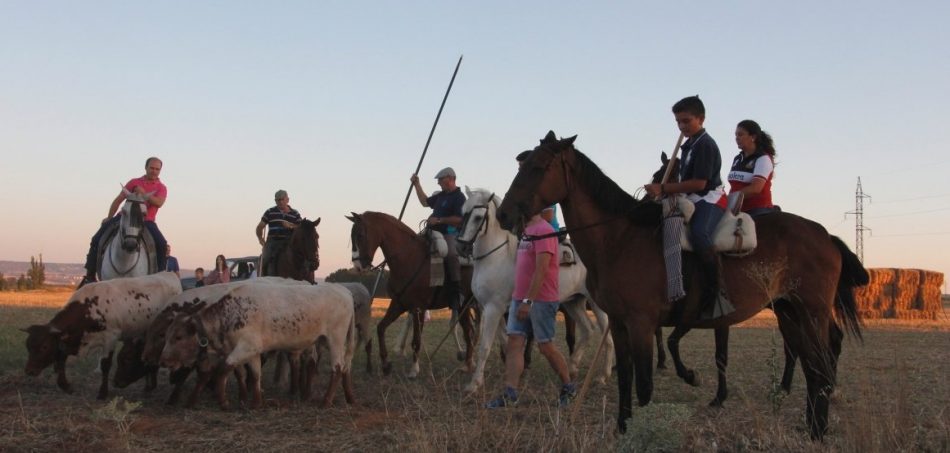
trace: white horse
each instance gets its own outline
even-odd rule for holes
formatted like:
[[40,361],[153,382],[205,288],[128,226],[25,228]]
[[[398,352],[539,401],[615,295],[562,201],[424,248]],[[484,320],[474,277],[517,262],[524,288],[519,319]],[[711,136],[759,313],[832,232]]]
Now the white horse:
[[123,189],[127,198],[120,211],[120,220],[116,231],[111,240],[107,239],[109,235],[105,234],[100,245],[100,250],[105,246],[104,252],[100,252],[98,267],[100,280],[142,276],[157,272],[157,261],[155,253],[164,251],[156,251],[153,241],[144,224],[146,209],[146,201],[153,193],[141,195]]
[[[484,369],[497,329],[509,307],[514,286],[515,262],[519,240],[511,233],[502,229],[495,219],[495,213],[502,200],[485,189],[470,190],[466,185],[467,200],[463,206],[463,221],[457,241],[461,249],[470,247],[472,257],[475,261],[472,282],[473,292],[481,307],[482,313],[476,353],[476,368],[469,383],[465,388],[465,392],[473,392],[483,384]],[[590,296],[585,286],[587,270],[578,258],[575,265],[559,267],[559,295],[562,306],[577,323],[578,336],[574,351],[569,360],[570,374],[576,377],[586,344],[594,328],[584,309]],[[603,372],[597,379],[603,383],[610,376],[613,364],[612,341],[608,335],[607,351]],[[592,302],[592,307],[601,331],[607,327],[607,315]],[[504,326],[499,336],[504,338]]]

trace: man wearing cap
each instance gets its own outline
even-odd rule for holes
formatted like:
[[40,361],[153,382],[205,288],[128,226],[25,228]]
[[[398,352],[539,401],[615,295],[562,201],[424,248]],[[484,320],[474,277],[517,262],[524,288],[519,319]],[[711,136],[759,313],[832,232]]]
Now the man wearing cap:
[[433,211],[431,216],[427,220],[428,227],[443,234],[446,240],[448,248],[448,253],[444,260],[448,276],[445,287],[449,295],[450,307],[455,310],[459,309],[461,270],[456,248],[456,239],[462,220],[462,208],[466,199],[460,188],[456,184],[456,175],[452,167],[446,167],[438,172],[435,177],[442,190],[430,196],[426,195],[419,182],[418,175],[414,174],[410,178],[420,203],[425,207],[431,207]]
[[[256,235],[263,248],[261,259],[261,267],[259,272],[261,276],[270,275],[276,275],[276,258],[287,245],[293,230],[301,221],[301,217],[298,211],[290,207],[288,193],[284,190],[278,190],[275,194],[276,205],[266,210],[256,228]],[[268,229],[266,242],[263,235],[265,224]]]
[[119,222],[120,216],[116,215],[127,196],[125,191],[142,195],[148,194],[144,219],[144,225],[152,237],[155,247],[157,269],[164,270],[166,265],[167,242],[157,225],[155,221],[158,210],[162,207],[167,197],[167,188],[161,181],[159,177],[164,163],[158,157],[148,157],[145,164],[146,175],[130,180],[116,197],[110,206],[107,217],[102,220],[100,227],[91,240],[85,263],[86,275],[79,284],[79,288],[88,283],[97,281],[96,274],[100,239],[107,230]]

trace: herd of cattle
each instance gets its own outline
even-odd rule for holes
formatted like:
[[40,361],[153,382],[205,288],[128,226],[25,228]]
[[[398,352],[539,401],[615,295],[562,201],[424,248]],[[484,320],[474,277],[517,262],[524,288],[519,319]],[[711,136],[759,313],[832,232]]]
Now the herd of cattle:
[[219,403],[224,409],[230,405],[225,390],[231,373],[237,376],[241,402],[246,401],[249,389],[252,393],[250,408],[261,406],[261,362],[271,356],[285,357],[289,360],[291,390],[308,399],[312,379],[325,350],[332,373],[323,401],[324,407],[332,404],[336,389],[342,380],[346,402],[354,403],[350,371],[355,349],[365,341],[368,355],[370,348],[371,297],[365,287],[358,283],[312,285],[306,282],[276,277],[265,277],[230,283],[211,285],[184,291],[175,273],[163,272],[146,276],[109,280],[85,285],[73,294],[66,305],[46,325],[33,325],[26,329],[29,358],[24,371],[33,377],[52,364],[57,375],[57,384],[63,391],[72,392],[65,371],[66,359],[72,355],[84,356],[97,349],[103,354],[99,364],[103,375],[97,398],[104,399],[108,394],[108,379],[115,349],[121,341],[114,382],[120,389],[145,376],[147,391],[156,388],[159,366],[169,368],[174,389],[168,399],[169,404],[177,402],[184,382],[194,369],[197,375],[195,387],[186,404],[192,406],[203,389],[213,378]]

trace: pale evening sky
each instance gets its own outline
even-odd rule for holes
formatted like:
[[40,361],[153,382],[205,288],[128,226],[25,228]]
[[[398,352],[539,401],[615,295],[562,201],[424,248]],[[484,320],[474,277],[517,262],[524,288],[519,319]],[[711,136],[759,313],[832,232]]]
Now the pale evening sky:
[[[0,1],[0,211],[0,260],[24,260],[41,253],[46,262],[82,262],[89,240],[123,182],[142,174],[145,157],[160,156],[169,197],[157,220],[184,268],[211,267],[215,255],[242,256],[260,252],[253,230],[277,189],[289,190],[292,205],[309,218],[321,217],[321,276],[350,265],[349,211],[378,210],[396,215],[459,54],[465,58],[420,173],[426,190],[436,190],[434,174],[448,164],[457,170],[459,184],[505,192],[516,169],[514,155],[533,146],[550,129],[562,136],[578,135],[577,146],[631,193],[657,168],[659,150],[671,150],[678,134],[669,107],[680,98],[698,93],[707,105],[706,127],[722,149],[725,176],[735,152],[734,125],[747,117],[758,121],[775,139],[779,156],[772,196],[784,209],[817,221],[854,247],[854,219],[843,214],[854,209],[857,177],[873,200],[865,203],[865,263],[870,267],[914,267],[950,272],[950,191],[944,130],[950,98],[949,3],[945,2],[495,2],[252,2]],[[404,220],[414,228],[429,212],[412,197]]]

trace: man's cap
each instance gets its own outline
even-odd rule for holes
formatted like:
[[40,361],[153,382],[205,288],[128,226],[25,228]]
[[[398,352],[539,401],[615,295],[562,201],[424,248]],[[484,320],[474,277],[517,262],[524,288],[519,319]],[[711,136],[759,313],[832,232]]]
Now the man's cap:
[[516,156],[516,161],[521,162],[525,160],[526,160],[533,150],[527,150],[520,153]]
[[436,174],[435,179],[439,179],[445,177],[451,177],[455,178],[456,176],[455,171],[450,167],[446,167],[441,170]]
[[283,197],[288,197],[288,194],[286,190],[281,190],[283,189],[279,190],[275,193],[275,200],[278,199],[285,198]]

